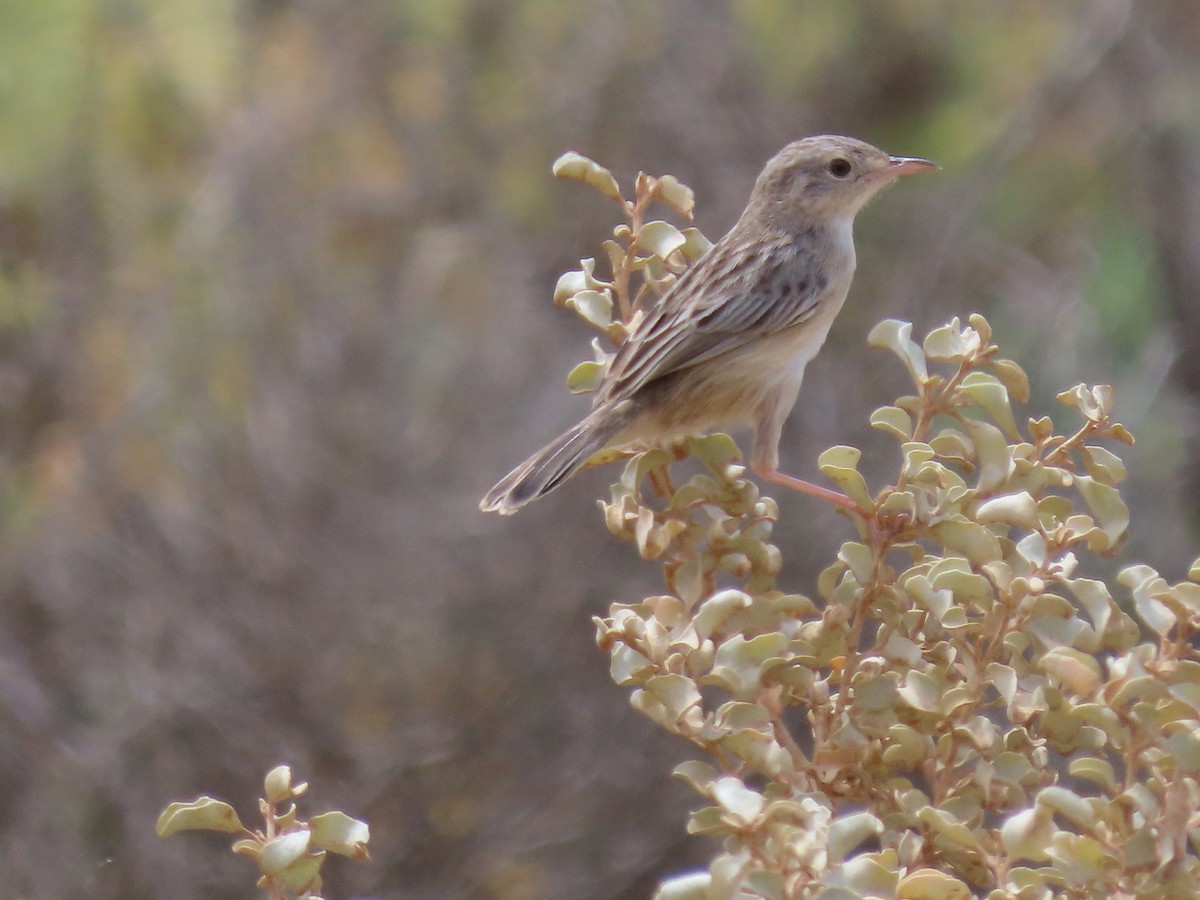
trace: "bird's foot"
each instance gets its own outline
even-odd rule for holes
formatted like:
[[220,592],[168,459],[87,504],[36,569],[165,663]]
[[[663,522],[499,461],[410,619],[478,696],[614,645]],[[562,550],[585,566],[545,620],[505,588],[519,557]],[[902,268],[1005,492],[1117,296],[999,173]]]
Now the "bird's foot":
[[862,517],[870,517],[870,512],[864,509],[850,497],[837,491],[817,485],[796,477],[788,475],[770,467],[759,466],[754,468],[754,472],[765,480],[824,501],[838,508]]
[[911,518],[907,513],[881,509],[877,506],[865,507],[847,495],[780,472],[775,469],[761,466],[754,469],[755,473],[767,481],[822,500],[864,522],[871,543],[875,546],[886,547],[896,543],[900,536],[911,524]]

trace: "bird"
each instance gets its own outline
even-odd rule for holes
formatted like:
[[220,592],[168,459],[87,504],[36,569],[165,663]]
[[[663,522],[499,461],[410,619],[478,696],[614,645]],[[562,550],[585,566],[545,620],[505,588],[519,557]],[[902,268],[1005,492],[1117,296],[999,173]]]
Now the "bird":
[[769,160],[757,178],[743,213],[729,231],[669,287],[618,348],[601,379],[589,414],[507,474],[480,501],[481,510],[509,515],[560,486],[603,450],[665,445],[710,431],[749,428],[754,436],[749,468],[761,478],[853,511],[858,508],[848,496],[779,471],[779,445],[785,421],[797,399],[806,366],[819,351],[846,297],[857,264],[852,232],[855,216],[878,191],[906,175],[934,171],[940,167],[926,159],[892,156],[862,140],[839,135],[818,135],[791,142]]

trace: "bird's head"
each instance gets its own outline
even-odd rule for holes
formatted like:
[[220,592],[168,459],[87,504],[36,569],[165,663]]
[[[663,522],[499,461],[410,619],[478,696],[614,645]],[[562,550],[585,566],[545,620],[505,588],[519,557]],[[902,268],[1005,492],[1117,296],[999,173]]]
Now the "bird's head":
[[787,145],[768,162],[756,182],[749,206],[775,221],[798,224],[818,220],[852,219],[874,194],[900,176],[936,170],[938,165],[923,159],[894,157],[863,141],[838,135],[822,135],[802,139]]

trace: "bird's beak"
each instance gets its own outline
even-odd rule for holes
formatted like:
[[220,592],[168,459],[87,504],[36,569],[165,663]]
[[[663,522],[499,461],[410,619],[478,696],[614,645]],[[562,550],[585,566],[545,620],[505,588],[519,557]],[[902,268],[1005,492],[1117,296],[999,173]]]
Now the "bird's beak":
[[938,164],[921,158],[890,157],[889,163],[885,170],[887,174],[894,177],[904,175],[916,174],[935,171],[941,168]]

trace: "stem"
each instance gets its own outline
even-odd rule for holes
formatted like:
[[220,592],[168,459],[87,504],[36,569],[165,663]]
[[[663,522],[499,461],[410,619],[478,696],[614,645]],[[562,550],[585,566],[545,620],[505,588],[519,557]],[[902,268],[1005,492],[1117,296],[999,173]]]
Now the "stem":
[[781,718],[774,716],[771,720],[776,741],[789,753],[798,771],[802,773],[808,773],[811,769],[811,762],[799,746]]
[[613,284],[621,321],[628,324],[632,317],[632,306],[629,296],[629,283],[631,272],[630,264],[634,256],[633,245],[636,239],[636,232],[631,237],[621,264],[614,273]]
[[1099,423],[1089,420],[1074,434],[1067,438],[1044,457],[1043,462],[1047,465],[1051,465],[1058,461],[1060,457],[1066,457],[1070,449],[1079,446],[1088,435],[1098,427]]
[[1131,741],[1126,753],[1125,765],[1124,789],[1129,791],[1137,782],[1137,760],[1143,746],[1141,742],[1134,737]]
[[872,545],[873,555],[873,563],[870,584],[865,586],[856,601],[852,616],[841,680],[841,685],[835,704],[835,717],[840,718],[844,713],[851,688],[851,682],[857,665],[858,647],[866,618],[866,612],[870,599],[879,586],[879,574],[883,559],[890,545],[886,538]]
[[651,199],[648,193],[644,196],[638,195],[633,202],[625,201],[624,206],[630,230],[630,235],[623,258],[613,274],[613,288],[622,322],[627,324],[631,321],[635,303],[630,297],[630,280],[633,270],[633,265],[636,260],[636,245],[642,222],[644,212]]
[[664,500],[669,501],[674,493],[674,488],[666,467],[649,472],[649,481],[655,492],[658,496]]
[[[975,367],[975,358],[962,360],[955,374],[937,390],[935,396],[927,397],[924,386],[921,387],[922,401],[921,411],[912,436],[912,441],[924,441],[925,434],[931,425],[933,417],[939,413],[945,411],[943,402],[946,397],[954,392],[965,378]],[[903,473],[900,478],[903,482]]]

